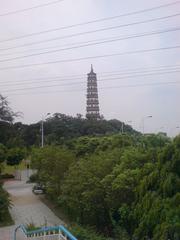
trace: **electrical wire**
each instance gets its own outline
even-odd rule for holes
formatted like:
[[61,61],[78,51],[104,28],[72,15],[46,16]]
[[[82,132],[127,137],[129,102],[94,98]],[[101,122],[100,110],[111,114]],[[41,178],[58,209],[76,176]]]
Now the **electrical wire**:
[[178,49],[180,48],[180,45],[176,45],[178,46],[163,47],[159,48],[147,49],[131,51],[116,53],[112,54],[108,54],[92,56],[77,58],[72,59],[68,59],[52,61],[38,63],[34,63],[22,65],[9,66],[5,67],[1,67],[0,70],[0,71],[4,70],[15,69],[19,69],[23,68],[39,66],[52,64],[61,63],[75,62],[79,61],[95,59],[102,58],[114,57],[117,56],[128,55],[141,53],[145,53],[158,51],[162,51]]
[[[174,81],[172,82],[164,82],[148,83],[135,84],[129,85],[120,85],[108,87],[106,87],[98,88],[101,90],[106,90],[117,89],[115,90],[122,88],[130,88],[151,86],[172,85],[180,84],[180,81]],[[38,94],[38,95],[42,94],[46,94],[63,93],[82,92],[86,91],[85,87],[84,89],[72,90],[62,90],[42,92],[38,92],[30,93],[29,92],[16,94],[16,93],[14,94],[9,95],[11,96],[30,95],[34,95]]]
[[[125,38],[133,36],[131,37],[135,37],[139,34],[132,34],[134,35],[122,36],[118,36],[107,38],[100,38],[92,40],[85,41],[81,41],[69,43],[54,46],[42,47],[44,48],[29,49],[17,52],[5,53],[0,53],[0,57],[3,56],[7,56],[17,54],[23,54],[23,53],[31,51],[31,52],[36,51],[44,50],[48,50],[52,48],[56,50],[56,48],[60,47],[69,46],[67,47],[71,46],[83,44],[96,43],[96,42],[98,43],[102,41],[108,41],[115,40],[119,41],[119,38]],[[163,33],[174,31],[178,31],[180,28],[178,25],[177,27],[173,27],[165,29],[162,29],[150,32],[141,33],[141,35],[143,34],[142,38],[144,35],[145,34],[157,34],[162,32]]]
[[[39,81],[34,81],[30,80],[29,82],[20,81],[17,82],[11,81],[4,83],[0,82],[0,86],[2,87],[9,86],[17,86],[22,85],[37,84],[41,83],[58,82],[63,82],[76,81],[80,79],[82,79],[86,77],[85,73],[84,75],[77,75],[77,76],[73,78],[71,76],[68,78],[54,77],[35,79]],[[113,72],[110,74],[103,75],[103,73],[99,74],[98,73],[98,77],[108,78],[114,76],[124,76],[119,78],[121,79],[124,79],[132,76],[128,76],[133,74],[135,75],[133,76],[138,76],[134,74],[138,74],[146,73],[146,74],[142,76],[148,76],[147,74],[151,75],[153,73],[162,74],[168,72],[166,73],[174,73],[179,72],[180,66],[177,68],[169,68],[169,70],[166,66],[166,69],[162,69],[148,70],[126,72],[122,72],[118,73],[115,71],[115,73]],[[137,75],[140,76],[142,75]],[[164,72],[165,70],[166,72]]]
[[[45,85],[30,87],[21,88],[17,89],[4,90],[3,92],[8,93],[8,92],[12,92],[28,90],[40,89],[45,88],[49,88],[63,86],[70,86],[79,85],[83,84],[83,85],[87,83],[84,81],[78,81],[80,82],[70,83],[61,84],[51,85]],[[178,71],[169,71],[168,73],[168,71],[160,73],[156,73],[144,74],[128,76],[112,78],[104,79],[103,78],[97,81],[100,82],[109,81],[126,79],[138,77],[142,77],[158,75],[170,74],[180,72],[180,70]]]
[[41,4],[31,7],[23,9],[12,11],[4,13],[2,13],[1,12],[0,17],[2,17],[15,14],[24,12],[35,9],[43,7],[46,7],[50,5],[59,3],[60,2],[65,1],[63,0],[58,0],[50,2],[49,2],[42,4]]
[[[174,2],[157,6],[156,7],[148,8],[140,10],[127,13],[114,16],[110,17],[102,18],[84,22],[70,25],[56,28],[51,29],[42,31],[29,34],[26,34],[18,37],[1,40],[0,41],[1,42],[5,42],[20,39],[30,37],[47,33],[62,30],[72,28],[80,26],[88,25],[89,24],[101,22],[117,19],[123,17],[139,14],[149,12],[163,8],[173,6],[179,4],[180,4],[180,1],[176,1]],[[58,2],[60,1],[56,1],[54,2]]]
[[118,41],[130,39],[142,37],[150,36],[154,35],[167,33],[171,32],[178,31],[180,30],[180,27],[176,27],[178,28],[165,29],[167,30],[154,31],[149,33],[142,33],[138,35],[132,35],[124,37],[109,40],[101,41],[102,42],[89,43],[82,45],[72,47],[64,48],[53,50],[48,51],[39,53],[35,53],[27,55],[19,56],[11,58],[3,59],[1,60],[0,58],[0,62],[4,62],[11,61],[19,59],[27,58],[41,55],[54,53],[62,51],[75,49],[85,47],[98,45],[102,44],[115,42]]
[[[156,72],[166,70],[176,70],[180,68],[180,65],[175,64],[173,65],[164,65],[148,67],[140,68],[123,69],[114,71],[97,72],[98,76],[102,76],[106,77],[114,75],[125,75],[135,73],[139,73]],[[64,81],[69,81],[78,80],[76,79],[87,77],[87,74],[76,74],[72,75],[61,75],[55,76],[41,77],[28,79],[24,79],[16,81],[13,80],[9,81],[6,80],[4,85],[4,81],[0,81],[0,85],[3,86],[8,84],[6,83],[11,83],[7,85],[10,86],[14,84],[15,83],[21,84],[26,83],[37,83],[42,82],[51,81],[54,79],[56,79]]]
[[5,51],[13,49],[15,49],[23,47],[35,45],[58,40],[63,39],[80,36],[89,34],[94,33],[110,30],[112,30],[124,27],[132,26],[142,24],[159,21],[166,19],[172,18],[175,17],[180,16],[180,13],[176,13],[178,14],[169,15],[161,17],[149,19],[147,20],[139,21],[131,23],[123,24],[115,26],[107,27],[94,30],[72,34],[59,37],[51,38],[52,39],[47,39],[39,41],[28,43],[17,46],[5,48],[1,48],[0,51]]

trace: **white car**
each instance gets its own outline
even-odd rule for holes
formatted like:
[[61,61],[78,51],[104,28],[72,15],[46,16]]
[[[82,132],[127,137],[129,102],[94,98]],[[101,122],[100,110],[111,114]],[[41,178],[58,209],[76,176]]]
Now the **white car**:
[[38,184],[34,186],[32,190],[34,194],[43,194],[44,193],[44,189],[42,185]]

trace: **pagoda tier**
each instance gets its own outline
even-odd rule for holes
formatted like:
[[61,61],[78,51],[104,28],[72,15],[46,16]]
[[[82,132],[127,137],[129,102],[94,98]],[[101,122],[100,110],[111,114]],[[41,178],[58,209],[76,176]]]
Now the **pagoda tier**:
[[89,119],[98,120],[100,118],[99,109],[98,91],[97,84],[97,78],[96,73],[94,73],[92,65],[91,66],[91,71],[92,72],[88,73],[87,84],[87,98],[86,117]]

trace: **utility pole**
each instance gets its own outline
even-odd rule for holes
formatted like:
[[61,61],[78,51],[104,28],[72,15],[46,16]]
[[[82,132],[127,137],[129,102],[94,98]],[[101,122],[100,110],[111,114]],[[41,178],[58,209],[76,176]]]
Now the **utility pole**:
[[44,145],[44,121],[42,118],[41,125],[41,146],[43,149]]
[[41,146],[43,149],[44,145],[44,121],[47,116],[51,114],[49,113],[47,113],[43,118],[42,116],[41,125]]
[[143,117],[142,121],[143,127],[143,136],[145,133],[145,119],[149,118],[153,118],[152,117],[150,114],[149,116]]
[[122,121],[121,130],[122,135],[124,132],[124,123]]

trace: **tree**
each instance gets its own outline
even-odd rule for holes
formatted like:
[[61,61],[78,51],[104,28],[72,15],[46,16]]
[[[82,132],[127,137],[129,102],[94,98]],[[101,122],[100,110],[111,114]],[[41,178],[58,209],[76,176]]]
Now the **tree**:
[[41,184],[42,182],[46,187],[46,191],[50,198],[53,199],[57,199],[59,196],[61,192],[61,188],[62,182],[69,168],[70,164],[74,161],[74,157],[73,154],[68,151],[64,148],[61,148],[52,146],[48,146],[40,149],[33,149],[32,155],[31,157],[32,167],[38,170],[38,178]]
[[20,114],[18,113],[14,113],[10,107],[9,106],[9,102],[8,102],[6,97],[3,97],[0,93],[0,121],[11,122],[15,119],[13,118],[16,117]]
[[5,146],[2,144],[0,144],[0,163],[4,162],[6,159],[6,151],[7,151]]
[[175,240],[180,238],[180,211],[179,207],[180,201],[180,170],[179,166],[180,160],[180,136],[174,140],[174,142],[166,146],[160,153],[158,157],[158,162],[155,163],[152,171],[145,175],[140,182],[137,191],[137,198],[134,204],[133,209],[134,209],[133,213],[136,220],[137,225],[134,229],[134,239],[142,239],[149,238],[155,240],[159,239],[162,240]]
[[12,148],[8,150],[7,155],[7,164],[10,165],[17,165],[22,161],[25,156],[25,150],[21,148]]
[[3,164],[2,164],[6,159],[6,147],[2,144],[0,144],[0,175],[1,173],[3,168]]
[[0,228],[2,224],[8,220],[10,220],[7,218],[10,218],[8,210],[8,208],[10,205],[10,199],[8,194],[3,188],[0,182]]
[[0,93],[0,143],[4,144],[7,146],[8,141],[12,141],[11,140],[17,132],[13,130],[15,130],[12,123],[14,119],[14,118],[20,116],[20,113],[16,113],[12,111],[12,110],[9,106],[9,102],[8,102],[6,97],[3,97]]

